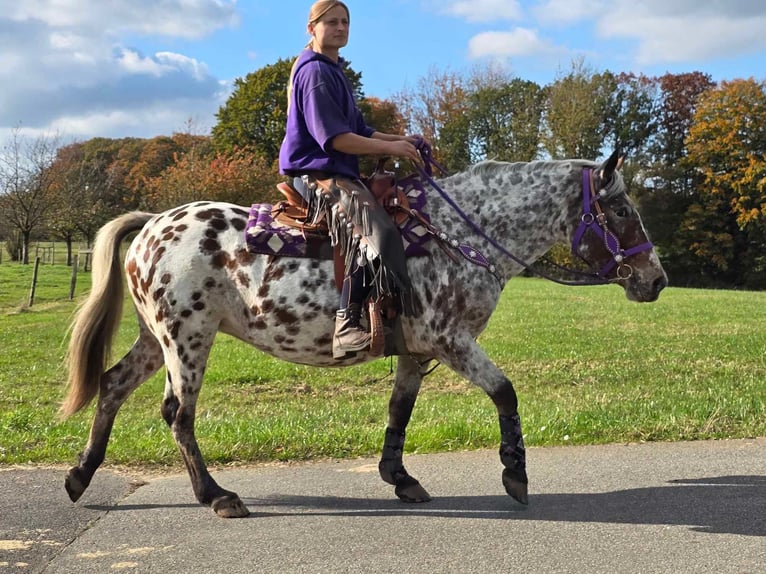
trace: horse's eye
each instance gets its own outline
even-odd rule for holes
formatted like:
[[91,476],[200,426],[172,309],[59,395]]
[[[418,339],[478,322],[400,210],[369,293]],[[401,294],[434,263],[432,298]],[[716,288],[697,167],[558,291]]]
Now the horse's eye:
[[628,216],[629,212],[627,208],[625,207],[620,207],[615,210],[615,215],[616,213],[617,217],[624,218]]

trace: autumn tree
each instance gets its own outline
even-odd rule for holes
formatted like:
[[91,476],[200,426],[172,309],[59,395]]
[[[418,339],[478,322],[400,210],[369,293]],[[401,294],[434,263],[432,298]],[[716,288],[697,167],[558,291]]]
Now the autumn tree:
[[689,245],[680,230],[682,219],[696,199],[699,174],[693,165],[685,160],[687,154],[686,141],[700,96],[715,85],[709,76],[700,72],[679,74],[667,74],[656,79],[659,91],[656,104],[657,129],[647,144],[644,177],[646,183],[638,200],[643,218],[661,255],[672,281],[676,284],[695,284],[701,280],[699,261],[689,257]]
[[610,99],[616,84],[613,74],[608,72],[601,74],[595,73],[585,65],[583,60],[575,60],[572,64],[569,72],[560,76],[547,88],[548,98],[545,117],[545,130],[541,139],[545,149],[552,158],[577,158],[596,159],[602,156],[607,137],[611,130]]
[[766,83],[749,80],[723,81],[719,87],[707,91],[700,96],[686,142],[687,152],[686,161],[701,175],[696,198],[685,215],[680,229],[695,256],[736,284],[762,287],[766,274],[766,162]]
[[545,91],[536,83],[518,78],[514,78],[509,81],[497,84],[478,85],[470,96],[470,110],[468,114],[474,162],[483,159],[494,159],[500,161],[531,161],[537,158],[539,150],[540,134],[545,103]]
[[9,141],[0,150],[0,215],[20,237],[22,250],[21,259],[24,264],[29,264],[29,249],[32,233],[45,227],[47,217],[53,206],[51,199],[52,181],[50,167],[53,162],[59,142],[58,136],[42,135],[32,138],[23,137],[19,128],[12,131]]
[[393,99],[406,120],[409,133],[419,133],[431,142],[435,159],[451,171],[458,171],[470,165],[471,161],[468,112],[469,108],[468,96],[469,88],[465,79],[455,72],[440,72],[432,68],[426,77],[420,79],[415,90],[406,89],[395,95]]
[[155,209],[166,209],[185,203],[198,200],[223,201],[248,206],[252,203],[272,202],[277,199],[276,183],[281,179],[275,172],[274,167],[267,164],[263,158],[244,149],[236,149],[227,153],[217,152],[202,156],[189,153],[176,157],[174,164],[165,169],[161,174],[151,179],[147,183],[152,204]]

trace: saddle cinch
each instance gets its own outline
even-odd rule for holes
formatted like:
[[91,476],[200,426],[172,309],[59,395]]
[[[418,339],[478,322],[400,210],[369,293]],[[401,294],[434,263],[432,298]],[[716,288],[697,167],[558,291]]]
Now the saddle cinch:
[[[356,181],[346,178],[311,178],[311,195],[309,202],[287,182],[278,183],[277,187],[286,199],[273,206],[271,214],[275,222],[299,230],[307,236],[319,237],[332,243],[336,287],[341,290],[343,280],[354,258],[360,256],[371,261],[378,255],[372,245],[360,243],[361,235],[353,233],[352,226],[339,225],[327,219],[353,217],[352,213],[344,213],[343,207],[337,202],[329,209],[321,205],[321,198],[331,194],[337,196],[343,191],[350,197],[360,197],[359,203],[364,204],[368,189],[376,203],[392,218],[396,229],[411,217],[409,201],[403,189],[398,187],[395,174],[384,169],[385,160],[381,160],[372,176],[362,180],[366,190]],[[406,347],[398,318],[398,306],[390,295],[380,295],[368,298],[368,314],[372,339],[370,353],[376,356],[406,353]],[[346,209],[366,209],[370,206],[359,205],[355,207],[352,202]],[[365,220],[364,216],[356,219]]]

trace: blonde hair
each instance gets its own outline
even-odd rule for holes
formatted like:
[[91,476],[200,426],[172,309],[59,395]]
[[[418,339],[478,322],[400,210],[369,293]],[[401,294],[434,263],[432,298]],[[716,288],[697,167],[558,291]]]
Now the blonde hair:
[[[350,22],[350,12],[348,6],[343,2],[339,0],[318,0],[311,6],[308,17],[308,25],[315,24],[329,11],[337,6],[344,7]],[[295,70],[299,58],[296,58],[291,69],[287,90],[287,113],[290,114],[291,98],[293,87]],[[312,37],[303,49],[314,48],[314,38]]]

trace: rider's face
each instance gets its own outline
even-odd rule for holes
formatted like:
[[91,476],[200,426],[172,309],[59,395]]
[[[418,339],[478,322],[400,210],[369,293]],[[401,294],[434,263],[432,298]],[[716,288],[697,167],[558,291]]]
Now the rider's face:
[[315,39],[315,46],[321,53],[327,50],[336,51],[345,46],[348,42],[349,30],[349,17],[344,7],[339,5],[331,9],[321,17],[319,21],[313,24],[309,24],[309,31]]

